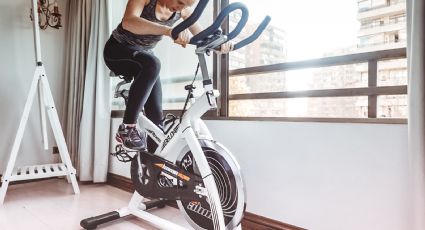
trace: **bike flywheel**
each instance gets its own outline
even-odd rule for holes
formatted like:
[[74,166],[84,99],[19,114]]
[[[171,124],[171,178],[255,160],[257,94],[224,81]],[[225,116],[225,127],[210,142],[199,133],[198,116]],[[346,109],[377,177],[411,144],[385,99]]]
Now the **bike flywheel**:
[[[207,140],[199,140],[200,144],[210,166],[219,194],[225,221],[226,229],[232,230],[239,225],[242,219],[246,201],[246,195],[244,181],[238,163],[230,152],[224,147],[215,141]],[[211,209],[207,199],[200,201],[198,200],[182,199],[177,201],[179,207],[188,222],[196,229],[214,229],[211,213]],[[188,172],[200,175],[199,171],[190,149],[186,147],[181,152],[175,164]]]

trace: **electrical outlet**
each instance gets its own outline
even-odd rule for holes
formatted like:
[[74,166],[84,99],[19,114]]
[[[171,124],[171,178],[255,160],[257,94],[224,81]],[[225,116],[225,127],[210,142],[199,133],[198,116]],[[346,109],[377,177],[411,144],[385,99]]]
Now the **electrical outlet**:
[[59,150],[57,146],[54,146],[52,152],[54,154],[59,154]]

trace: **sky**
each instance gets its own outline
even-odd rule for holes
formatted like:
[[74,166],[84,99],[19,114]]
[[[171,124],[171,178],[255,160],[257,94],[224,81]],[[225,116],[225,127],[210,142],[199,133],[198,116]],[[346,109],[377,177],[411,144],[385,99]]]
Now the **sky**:
[[288,61],[322,57],[323,53],[338,49],[356,45],[357,43],[357,35],[360,25],[357,19],[357,0],[258,0],[238,0],[247,5],[250,15],[250,22],[259,23],[266,14],[272,17],[271,25],[281,28],[286,32],[287,47],[285,47],[288,52]]

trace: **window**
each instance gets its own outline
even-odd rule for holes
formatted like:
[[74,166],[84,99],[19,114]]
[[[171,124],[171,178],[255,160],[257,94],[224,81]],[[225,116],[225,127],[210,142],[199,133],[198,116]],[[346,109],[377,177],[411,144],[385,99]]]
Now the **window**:
[[[229,55],[229,84],[228,116],[233,117],[282,117],[335,118],[406,118],[407,69],[405,55],[405,24],[401,31],[386,27],[387,23],[404,22],[405,12],[401,13],[397,10],[383,16],[359,17],[359,13],[368,8],[390,6],[386,0],[366,0],[362,1],[340,0],[328,0],[322,1],[306,0],[282,2],[282,7],[277,8],[269,7],[267,1],[242,0],[252,11],[247,25],[247,29],[240,39],[250,34],[266,14],[272,16],[272,22],[259,39],[248,46]],[[238,16],[229,18],[229,27],[231,31],[237,23]]]
[[407,96],[405,95],[387,95],[383,96],[379,96],[378,99],[378,117],[381,118],[406,118],[408,114],[406,113],[408,112],[407,107]]
[[405,22],[406,18],[406,14],[404,13],[402,14],[394,15],[389,17],[389,20],[390,24],[395,24],[403,22]]
[[378,80],[377,82],[378,86],[396,86],[407,85],[407,59],[405,58],[403,59],[395,59],[383,61],[379,61],[378,64]]
[[372,7],[386,6],[390,4],[388,3],[391,1],[387,0],[372,0]]
[[362,0],[358,2],[358,9],[360,12],[365,11],[371,8],[372,2],[371,0]]

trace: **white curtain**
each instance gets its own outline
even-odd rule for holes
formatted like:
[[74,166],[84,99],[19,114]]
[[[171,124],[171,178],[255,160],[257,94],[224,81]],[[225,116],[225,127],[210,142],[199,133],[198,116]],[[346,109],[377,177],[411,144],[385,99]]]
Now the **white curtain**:
[[92,0],[91,23],[90,39],[87,60],[86,76],[84,87],[84,92],[83,109],[80,128],[79,163],[79,177],[81,181],[105,182],[107,178],[109,151],[110,123],[110,81],[107,69],[103,59],[103,48],[110,34],[110,28],[109,1],[101,0]]
[[67,8],[68,12],[65,26],[67,30],[66,37],[66,41],[67,47],[66,51],[65,88],[63,119],[65,138],[68,146],[71,159],[74,166],[79,172],[79,156],[78,152],[79,146],[79,139],[81,118],[83,107],[83,91],[85,79],[86,67],[89,41],[90,37],[91,4],[91,0],[69,0]]
[[408,94],[409,106],[408,129],[408,151],[410,175],[409,188],[411,192],[410,203],[412,207],[411,212],[408,216],[412,219],[408,221],[413,225],[408,229],[415,230],[421,230],[425,229],[425,79],[424,81],[425,73],[424,68],[425,62],[424,55],[425,51],[424,28],[424,0],[407,0],[407,25],[408,41],[407,46],[408,65],[409,79]]

